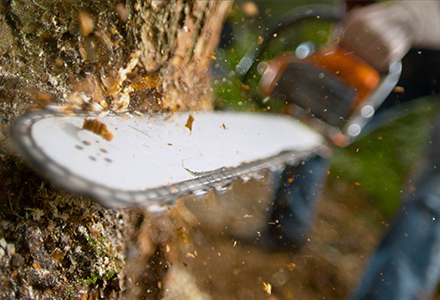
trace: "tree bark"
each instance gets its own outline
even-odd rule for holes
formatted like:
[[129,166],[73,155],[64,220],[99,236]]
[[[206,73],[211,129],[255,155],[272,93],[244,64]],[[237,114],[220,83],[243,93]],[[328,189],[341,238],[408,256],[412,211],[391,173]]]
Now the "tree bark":
[[182,264],[176,262],[178,248],[185,244],[185,226],[174,209],[156,217],[141,209],[109,210],[101,207],[89,199],[58,190],[31,170],[7,148],[7,128],[13,119],[27,109],[54,104],[61,105],[68,109],[131,111],[143,112],[211,109],[211,92],[209,78],[209,66],[219,39],[223,23],[232,4],[226,1],[90,1],[0,1],[0,10],[0,141],[0,299],[94,299],[101,297],[108,299],[149,299],[172,297],[174,291],[181,288],[172,283],[174,275],[181,274]]

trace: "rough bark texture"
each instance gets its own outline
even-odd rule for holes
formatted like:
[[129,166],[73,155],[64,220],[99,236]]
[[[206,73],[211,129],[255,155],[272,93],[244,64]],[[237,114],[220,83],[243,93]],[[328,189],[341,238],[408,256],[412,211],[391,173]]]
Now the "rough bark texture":
[[172,208],[162,216],[150,216],[147,211],[136,209],[106,210],[88,199],[58,190],[36,175],[22,161],[11,154],[6,146],[8,124],[18,115],[31,106],[40,107],[53,103],[64,105],[66,109],[162,111],[210,109],[209,65],[220,36],[221,27],[230,7],[230,2],[198,1],[92,1],[0,1],[0,114],[2,146],[0,150],[0,299],[94,299],[102,297],[106,299],[174,298],[178,289],[182,300],[201,292],[194,286],[186,283],[186,289],[174,284],[173,278],[185,273],[176,261],[186,242],[185,226]]

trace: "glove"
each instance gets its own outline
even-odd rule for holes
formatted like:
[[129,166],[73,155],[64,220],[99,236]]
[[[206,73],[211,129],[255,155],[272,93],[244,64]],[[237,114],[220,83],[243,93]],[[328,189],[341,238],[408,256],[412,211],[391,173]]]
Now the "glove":
[[412,47],[417,47],[431,49],[440,49],[440,2],[436,1],[393,1],[395,2],[379,3],[364,7],[355,9],[347,15],[343,22],[343,26],[345,30],[341,43],[342,47],[353,52],[368,62],[379,71],[387,71],[391,62],[397,60],[401,60]]

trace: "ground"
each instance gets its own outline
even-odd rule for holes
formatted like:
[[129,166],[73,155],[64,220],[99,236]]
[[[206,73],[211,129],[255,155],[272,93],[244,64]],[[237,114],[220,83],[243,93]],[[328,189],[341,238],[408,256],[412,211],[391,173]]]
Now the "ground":
[[191,238],[191,251],[181,253],[181,268],[189,271],[193,280],[203,293],[197,295],[205,299],[346,299],[357,285],[364,268],[380,239],[390,225],[358,191],[357,187],[341,180],[330,180],[317,207],[318,214],[307,244],[299,253],[277,252],[269,252],[248,244],[242,244],[233,237],[245,234],[256,235],[264,230],[265,212],[270,204],[267,197],[270,192],[270,178],[262,182],[236,183],[232,189],[221,195],[212,193],[205,199],[196,200],[190,197],[184,200],[184,208],[180,208],[183,218],[187,221]]

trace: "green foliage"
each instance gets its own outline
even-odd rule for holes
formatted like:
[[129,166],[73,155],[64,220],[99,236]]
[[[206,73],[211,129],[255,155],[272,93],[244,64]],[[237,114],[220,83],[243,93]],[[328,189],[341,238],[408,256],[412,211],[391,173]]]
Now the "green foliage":
[[400,204],[401,196],[408,188],[405,184],[421,160],[422,152],[429,138],[429,132],[432,116],[437,110],[436,97],[428,97],[417,101],[409,106],[405,116],[393,121],[344,149],[338,149],[334,155],[330,180],[344,180],[350,183],[358,185],[360,190],[372,201],[380,212],[387,216],[392,215]]
[[266,34],[269,26],[275,24],[279,17],[295,7],[311,4],[307,1],[280,1],[275,5],[270,1],[258,1],[260,16],[256,18],[247,17],[240,11],[240,4],[236,4],[228,18],[228,22],[233,31],[231,45],[223,49],[217,49],[216,58],[214,65],[214,91],[216,95],[216,109],[237,110],[267,110],[279,112],[284,105],[277,100],[271,98],[263,108],[254,100],[259,97],[258,86],[261,76],[256,67],[252,69],[245,88],[236,71],[236,67],[245,54],[254,47],[259,47],[259,41],[270,39],[269,45],[259,58],[258,63],[271,61],[278,54],[294,51],[299,44],[306,41],[312,41],[318,45],[324,44],[328,41],[331,23],[323,20],[305,20],[287,28],[275,35],[267,37]]

